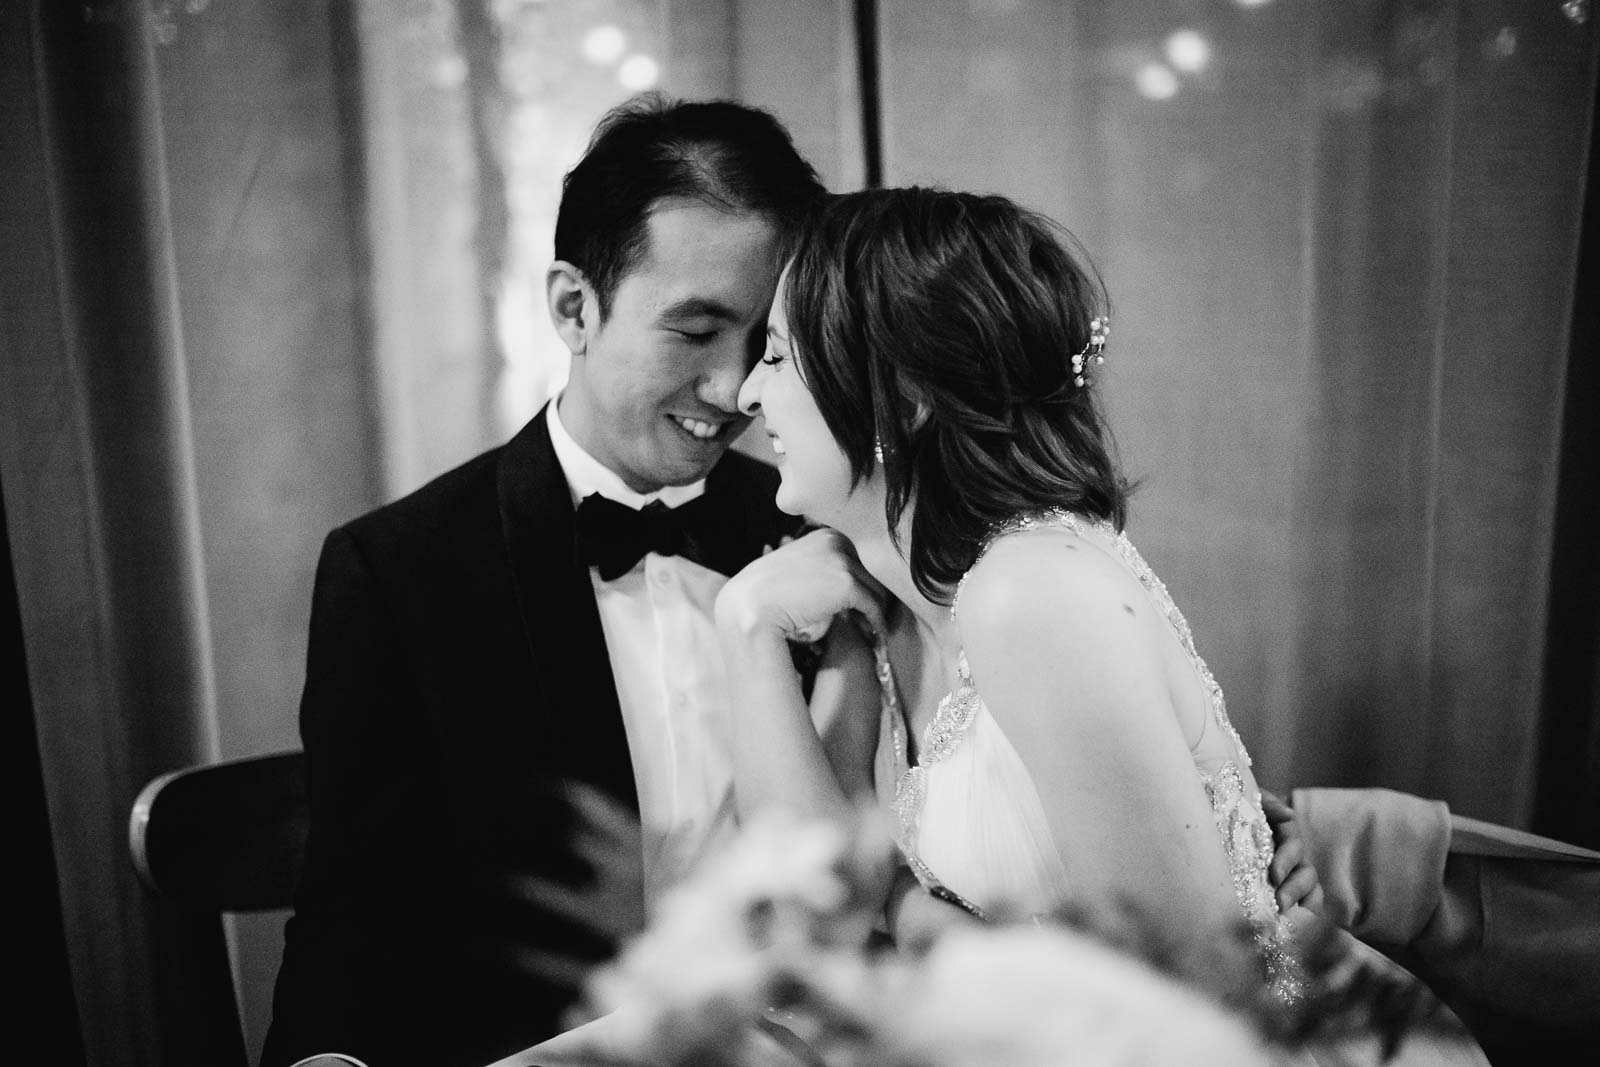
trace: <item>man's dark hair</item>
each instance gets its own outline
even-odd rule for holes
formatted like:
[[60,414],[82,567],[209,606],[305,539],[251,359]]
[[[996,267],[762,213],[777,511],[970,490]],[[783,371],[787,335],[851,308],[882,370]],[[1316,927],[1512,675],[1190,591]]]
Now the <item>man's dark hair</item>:
[[784,304],[798,370],[860,483],[874,469],[877,444],[882,443],[888,528],[897,532],[906,506],[913,506],[908,559],[919,592],[946,604],[998,524],[1058,506],[1123,527],[1129,488],[1118,471],[1091,372],[1080,387],[1071,359],[1091,343],[1091,320],[1106,313],[1104,288],[1066,230],[1004,198],[921,188],[869,190],[827,198],[805,230],[789,268]]
[[575,265],[595,289],[602,318],[607,315],[618,284],[639,264],[648,250],[648,219],[662,199],[686,198],[735,213],[753,213],[767,218],[778,229],[785,255],[807,210],[824,191],[813,168],[800,157],[784,127],[769,113],[729,101],[676,102],[657,92],[638,96],[610,111],[599,123],[583,158],[565,177],[555,233],[555,257]]

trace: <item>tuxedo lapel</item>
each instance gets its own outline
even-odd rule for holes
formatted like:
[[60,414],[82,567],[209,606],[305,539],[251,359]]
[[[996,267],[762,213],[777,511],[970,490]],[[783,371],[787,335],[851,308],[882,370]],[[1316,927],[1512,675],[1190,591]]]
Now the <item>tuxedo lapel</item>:
[[567,484],[551,445],[545,407],[501,452],[498,475],[499,508],[517,601],[534,668],[538,699],[530,714],[540,715],[538,758],[551,773],[592,782],[636,808],[636,787],[614,679],[588,569],[577,558],[573,509]]

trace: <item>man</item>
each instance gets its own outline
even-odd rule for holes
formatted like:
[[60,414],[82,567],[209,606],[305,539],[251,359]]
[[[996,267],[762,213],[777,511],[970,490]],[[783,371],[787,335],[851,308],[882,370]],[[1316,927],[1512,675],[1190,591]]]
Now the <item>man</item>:
[[518,899],[517,886],[582,883],[592,872],[572,853],[561,781],[588,782],[640,812],[647,886],[672,880],[726,823],[731,811],[726,689],[710,611],[724,578],[793,528],[771,503],[776,479],[765,466],[726,450],[745,425],[736,393],[764,343],[765,321],[787,243],[821,185],[770,115],[728,103],[678,104],[650,98],[612,111],[565,182],[546,292],[554,325],[573,355],[569,386],[511,441],[328,536],[318,568],[301,720],[312,808],[306,867],[287,937],[263,1067],[336,1053],[375,1067],[482,1065],[556,1033],[571,987],[527,962],[595,958],[606,946]]

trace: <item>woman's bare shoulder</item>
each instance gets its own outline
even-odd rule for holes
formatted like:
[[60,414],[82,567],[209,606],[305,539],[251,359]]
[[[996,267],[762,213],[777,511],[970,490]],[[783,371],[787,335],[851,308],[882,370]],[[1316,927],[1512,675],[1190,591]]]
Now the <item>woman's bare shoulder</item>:
[[1162,646],[1146,616],[1151,608],[1138,582],[1105,545],[1064,527],[1010,534],[998,540],[971,571],[958,603],[956,623],[973,681],[998,724],[1050,768],[1068,757],[1064,744],[1077,753],[1124,754],[1159,737],[1172,727]]
[[1078,532],[1067,527],[1050,527],[1011,533],[997,539],[969,572],[959,592],[956,614],[963,635],[973,632],[1024,630],[1045,624],[1072,628],[1097,628],[1137,615],[1136,587],[1125,570],[1100,547]]

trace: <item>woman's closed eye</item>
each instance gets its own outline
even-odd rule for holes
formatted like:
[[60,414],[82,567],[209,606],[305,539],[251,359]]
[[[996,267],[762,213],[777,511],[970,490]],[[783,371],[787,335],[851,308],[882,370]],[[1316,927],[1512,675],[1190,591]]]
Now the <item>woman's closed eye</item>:
[[671,331],[692,344],[704,344],[709,342],[717,335],[717,331],[696,331],[675,329]]
[[765,365],[775,367],[784,362],[788,357],[788,339],[769,327],[767,334],[765,347],[760,362]]

